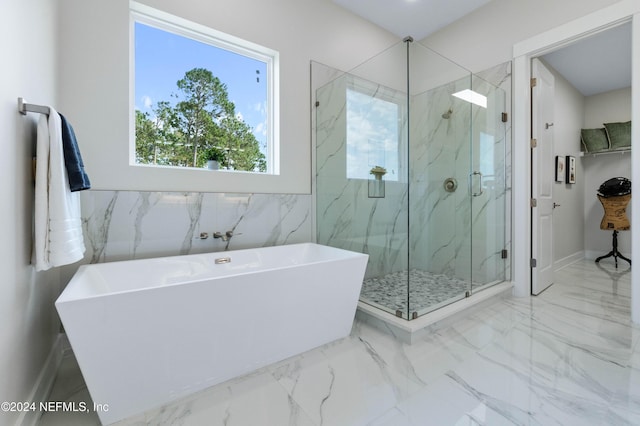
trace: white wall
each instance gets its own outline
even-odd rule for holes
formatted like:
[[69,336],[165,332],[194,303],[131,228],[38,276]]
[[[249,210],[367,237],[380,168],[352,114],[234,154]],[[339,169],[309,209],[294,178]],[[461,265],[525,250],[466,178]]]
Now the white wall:
[[[0,86],[0,137],[3,152],[0,158],[0,192],[3,206],[0,210],[0,269],[2,274],[0,288],[0,401],[28,401],[32,396],[32,391],[54,345],[59,330],[53,304],[59,288],[58,272],[38,273],[30,266],[31,236],[34,191],[31,171],[36,115],[22,116],[17,111],[17,97],[21,96],[29,100],[55,104],[56,96],[55,21],[56,17],[55,2],[47,0],[0,1],[0,51],[2,55],[2,74],[3,82]],[[0,425],[15,424],[20,413],[1,412]]]
[[[86,247],[85,263],[181,254],[308,241],[313,239],[312,196],[308,194],[285,194],[276,190],[263,191],[248,184],[232,186],[210,179],[219,187],[205,188],[194,185],[182,186],[180,193],[172,192],[152,174],[129,179],[137,190],[115,178],[118,174],[112,165],[118,160],[109,149],[97,152],[93,149],[128,140],[128,110],[129,88],[128,1],[60,0],[60,48],[59,108],[73,123],[94,190],[81,194]],[[294,150],[287,152],[289,170],[296,167],[299,178],[283,175],[296,189],[289,192],[309,192],[311,183],[311,140],[310,61],[314,60],[346,71],[399,42],[398,38],[327,1],[278,0],[267,2],[244,0],[232,2],[188,0],[184,1],[142,0],[144,4],[276,50],[280,51],[281,109],[281,139]],[[199,240],[199,233],[232,230],[237,233],[227,245],[211,238]],[[74,265],[63,269],[63,282],[78,268]],[[108,187],[117,191],[100,191]]]
[[513,59],[513,45],[516,43],[617,2],[617,0],[494,0],[423,40],[426,45],[444,54],[450,59],[474,72],[485,69]]
[[[554,112],[554,147],[555,155],[560,156],[570,155],[576,157],[576,184],[554,182],[553,193],[554,202],[561,204],[553,212],[553,225],[555,230],[554,247],[554,264],[556,268],[561,267],[566,263],[582,257],[584,248],[584,197],[585,177],[580,156],[580,130],[583,126],[584,108],[584,96],[576,89],[561,75],[550,66],[545,64],[555,77]],[[553,173],[555,164],[549,164],[549,172]]]
[[341,69],[349,69],[398,42],[398,38],[328,1],[304,0],[272,0],[202,1],[142,0],[143,4],[280,52],[280,176],[249,173],[209,172],[198,170],[174,170],[129,166],[129,33],[129,1],[61,0],[61,43],[60,107],[74,124],[85,163],[95,189],[121,190],[286,193],[311,193],[310,108],[310,59]]
[[584,124],[584,128],[599,128],[603,127],[603,123],[616,122],[623,122],[631,119],[631,100],[632,92],[630,87],[622,89],[591,96],[585,97]]
[[[612,154],[582,157],[585,177],[585,250],[587,258],[594,258],[606,254],[611,250],[612,240],[611,231],[601,230],[600,224],[604,211],[596,196],[597,189],[605,181],[613,177],[623,176],[631,179],[631,153],[621,154]],[[603,127],[603,123],[626,121],[631,120],[631,87],[585,98],[584,128],[598,128]],[[621,231],[618,238],[619,250],[623,255],[629,257],[631,253],[631,231]],[[631,204],[627,209],[627,216],[631,219]]]

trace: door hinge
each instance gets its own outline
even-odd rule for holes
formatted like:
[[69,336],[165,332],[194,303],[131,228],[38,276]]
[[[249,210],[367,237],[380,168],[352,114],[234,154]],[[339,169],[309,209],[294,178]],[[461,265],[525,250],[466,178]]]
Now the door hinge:
[[507,259],[508,257],[508,250],[504,249],[501,252],[501,258],[503,259]]
[[507,112],[503,112],[501,115],[501,121],[504,123],[508,122],[508,114]]
[[316,100],[315,105],[317,108],[320,104],[320,102],[318,101],[317,102]]
[[530,201],[530,207],[537,207],[537,199],[533,198],[531,198]]
[[530,83],[530,87],[534,88],[537,84],[537,78],[531,78]]
[[530,261],[530,266],[531,268],[535,268],[537,265],[537,259],[533,258]]
[[530,140],[530,147],[532,148],[536,148],[537,146],[537,139],[534,139],[534,138]]

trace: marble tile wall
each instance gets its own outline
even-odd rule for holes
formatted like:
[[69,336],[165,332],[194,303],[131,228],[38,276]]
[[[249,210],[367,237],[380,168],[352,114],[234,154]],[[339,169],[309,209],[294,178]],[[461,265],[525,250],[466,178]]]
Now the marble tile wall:
[[[451,94],[469,87],[469,78],[465,78],[412,97],[412,128],[410,146],[410,218],[412,230],[410,235],[411,257],[411,267],[465,279],[470,279],[471,246],[465,240],[471,229],[468,181],[471,156],[469,120],[472,111],[467,102],[453,98]],[[443,183],[448,177],[457,180],[458,188],[453,192],[445,191]],[[447,120],[441,116],[450,110],[454,111]]]
[[[86,249],[84,263],[93,263],[174,255],[178,255],[287,244],[311,241],[311,195],[256,194],[151,192],[121,191],[85,191],[81,197]],[[214,231],[223,232],[232,231],[234,236],[226,242],[212,237]],[[200,239],[200,232],[208,232],[208,238]]]
[[[319,89],[316,94],[319,105],[317,109],[316,152],[316,208],[317,242],[369,254],[370,258],[366,273],[367,278],[390,272],[405,270],[407,266],[407,239],[408,232],[407,209],[407,186],[405,181],[389,181],[385,183],[385,198],[368,198],[368,181],[363,179],[347,179],[346,114],[346,88],[351,76],[343,75]],[[392,90],[379,85],[372,91],[383,98],[393,95]],[[406,139],[399,142],[406,145]],[[406,152],[406,148],[401,147],[402,152]],[[400,127],[406,126],[406,120]]]
[[[505,280],[507,262],[501,258],[501,249],[508,248],[510,192],[507,184],[510,180],[510,143],[510,122],[502,123],[501,112],[510,112],[510,65],[504,64],[479,74],[463,78],[412,97],[410,152],[410,177],[411,267],[481,283]],[[469,88],[487,96],[489,106],[485,109],[451,96],[455,92]],[[446,192],[443,185],[446,178],[456,179],[459,188],[454,192]],[[480,175],[469,175],[473,171],[482,171],[482,193],[476,197],[469,197],[470,192],[480,193]]]

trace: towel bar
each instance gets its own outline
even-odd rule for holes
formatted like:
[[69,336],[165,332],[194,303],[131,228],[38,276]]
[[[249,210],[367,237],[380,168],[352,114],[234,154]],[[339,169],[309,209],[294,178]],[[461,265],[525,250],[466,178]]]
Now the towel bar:
[[40,105],[26,103],[23,97],[18,97],[18,110],[22,115],[26,115],[28,112],[32,112],[44,114],[49,115],[50,111],[49,107]]

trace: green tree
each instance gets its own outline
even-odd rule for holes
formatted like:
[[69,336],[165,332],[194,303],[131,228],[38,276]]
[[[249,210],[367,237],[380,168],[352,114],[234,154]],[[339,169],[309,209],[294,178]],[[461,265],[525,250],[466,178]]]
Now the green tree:
[[155,163],[155,148],[158,140],[157,129],[154,123],[149,118],[149,114],[136,110],[136,135],[136,161],[139,163]]
[[156,116],[156,122],[151,121],[148,114],[136,111],[136,157],[139,162],[146,163],[194,167],[203,167],[210,153],[216,151],[224,154],[223,166],[234,170],[259,171],[266,171],[266,160],[259,148],[259,144],[250,127],[236,115],[235,106],[228,98],[227,86],[209,70],[201,68],[195,68],[186,72],[184,77],[177,82],[178,93],[171,95],[177,99],[174,106],[168,101],[158,102],[154,112]]
[[252,132],[252,129],[243,121],[234,116],[224,118],[220,124],[223,130],[223,139],[219,141],[219,145],[228,153],[228,160],[236,170],[257,171],[266,172],[266,160],[264,155],[260,151],[259,143]]

